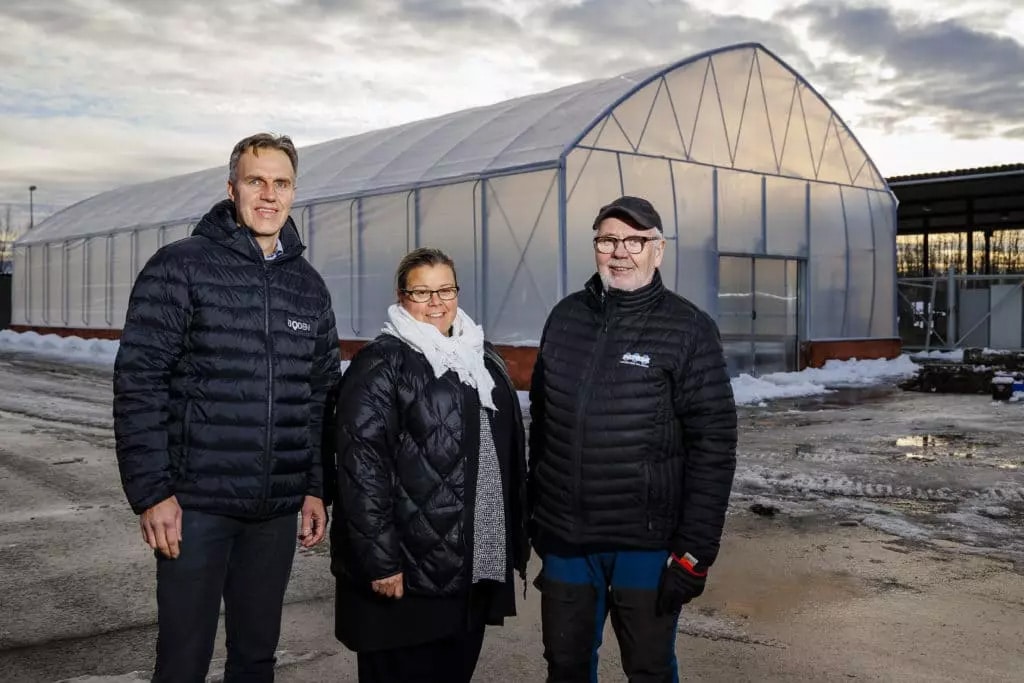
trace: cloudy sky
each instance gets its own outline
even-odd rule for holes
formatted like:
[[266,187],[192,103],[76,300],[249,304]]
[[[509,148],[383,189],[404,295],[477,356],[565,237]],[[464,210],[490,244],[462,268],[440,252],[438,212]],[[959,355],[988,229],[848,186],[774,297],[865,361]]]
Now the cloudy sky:
[[685,58],[697,52],[739,42],[759,41],[797,70],[835,107],[886,176],[1024,161],[1024,1],[1009,0],[215,0],[1,0],[0,11],[0,223],[10,205],[14,224],[28,223],[28,187],[35,184],[35,219],[87,196],[117,186],[224,164],[234,141],[258,129],[289,133],[300,146]]

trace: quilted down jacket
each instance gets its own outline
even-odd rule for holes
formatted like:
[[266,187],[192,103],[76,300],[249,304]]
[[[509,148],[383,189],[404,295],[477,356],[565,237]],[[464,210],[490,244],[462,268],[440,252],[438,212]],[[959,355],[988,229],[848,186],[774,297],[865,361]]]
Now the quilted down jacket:
[[330,296],[321,277],[302,256],[304,247],[290,218],[279,235],[284,254],[267,262],[248,230],[237,227],[232,201],[222,201],[201,220],[190,237],[161,248],[144,266],[133,287],[114,371],[114,421],[117,457],[124,491],[136,514],[174,494],[183,508],[254,519],[266,518],[297,511],[306,495],[324,496],[320,450],[325,396],[339,376],[339,349]]
[[[371,581],[403,573],[406,593],[416,596],[443,597],[464,594],[471,585],[473,518],[479,447],[480,400],[475,389],[462,383],[452,370],[436,378],[425,356],[394,336],[380,335],[357,353],[341,383],[337,413],[338,491],[332,529],[332,572],[350,584],[368,587]],[[489,345],[484,361],[495,380],[494,400],[498,410],[489,414],[501,472],[508,546],[509,580],[514,569],[524,576],[529,549],[525,528],[525,442],[518,399],[499,357]]]
[[651,284],[633,292],[606,291],[596,274],[582,290],[557,303],[546,324],[532,378],[530,445],[530,505],[538,552],[593,552],[622,549],[665,549],[694,555],[705,568],[716,558],[735,467],[737,415],[716,324],[692,304],[665,288],[657,271]]

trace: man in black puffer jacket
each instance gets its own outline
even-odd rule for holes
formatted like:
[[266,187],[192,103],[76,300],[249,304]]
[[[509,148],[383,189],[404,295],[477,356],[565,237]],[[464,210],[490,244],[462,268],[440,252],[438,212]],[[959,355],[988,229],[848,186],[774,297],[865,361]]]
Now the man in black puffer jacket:
[[157,558],[158,642],[154,681],[204,681],[210,663],[223,595],[227,636],[226,681],[272,681],[284,595],[294,554],[297,514],[301,509],[300,541],[307,548],[323,540],[326,522],[321,448],[324,398],[339,376],[339,349],[331,300],[322,278],[302,256],[304,248],[289,213],[294,198],[297,156],[290,139],[261,133],[238,142],[229,161],[228,199],[215,205],[196,227],[191,237],[161,248],[145,265],[133,288],[114,371],[114,415],[117,457],[124,491]]
[[733,395],[716,324],[704,313],[663,286],[658,269],[665,249],[660,217],[649,201],[623,196],[600,210],[594,223],[597,272],[581,291],[557,303],[545,326],[531,385],[529,504],[534,545],[544,562],[541,577],[543,638],[550,683],[596,680],[597,650],[608,611],[622,651],[623,667],[630,683],[676,681],[675,632],[681,606],[702,593],[707,572],[717,555],[735,467],[737,420]]

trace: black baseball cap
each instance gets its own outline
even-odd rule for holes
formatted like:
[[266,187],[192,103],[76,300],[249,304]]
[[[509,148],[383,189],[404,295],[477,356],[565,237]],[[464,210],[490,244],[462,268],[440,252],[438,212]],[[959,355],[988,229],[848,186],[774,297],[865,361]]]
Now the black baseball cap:
[[638,229],[644,230],[653,229],[663,230],[660,216],[651,203],[643,198],[631,196],[623,196],[600,208],[592,226],[595,230],[603,220],[609,217],[615,217],[624,218]]

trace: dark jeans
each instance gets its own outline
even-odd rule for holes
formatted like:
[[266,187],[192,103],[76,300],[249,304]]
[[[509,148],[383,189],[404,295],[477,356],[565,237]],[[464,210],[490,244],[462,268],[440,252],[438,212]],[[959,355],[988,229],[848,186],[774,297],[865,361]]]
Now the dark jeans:
[[542,595],[542,637],[548,668],[548,683],[597,683],[597,660],[606,619],[610,612],[614,632],[620,645],[623,669],[629,683],[676,683],[678,679],[675,645],[678,615],[658,615],[656,609],[657,586],[668,555],[667,551],[620,551],[568,557],[549,554],[544,556],[540,583]]
[[296,546],[297,515],[287,515],[269,520],[256,522],[186,510],[183,514],[181,554],[176,560],[167,559],[157,552],[158,640],[153,682],[200,683],[205,680],[213,652],[222,596],[225,607],[227,660],[224,681],[274,681],[275,649],[279,639],[282,607]]
[[461,632],[450,637],[414,646],[367,652],[361,652],[357,655],[359,683],[470,683],[480,654],[484,635],[484,626],[477,629]]

